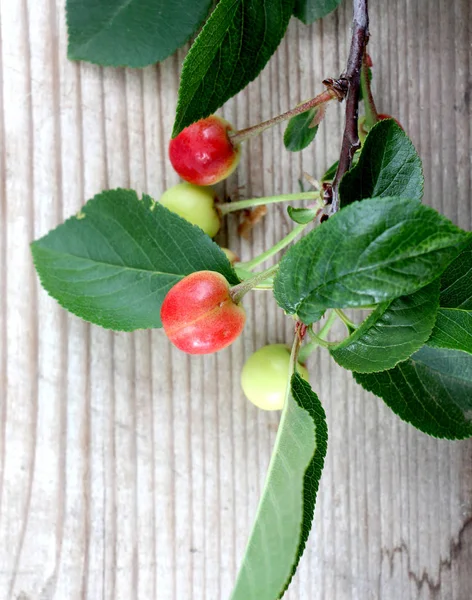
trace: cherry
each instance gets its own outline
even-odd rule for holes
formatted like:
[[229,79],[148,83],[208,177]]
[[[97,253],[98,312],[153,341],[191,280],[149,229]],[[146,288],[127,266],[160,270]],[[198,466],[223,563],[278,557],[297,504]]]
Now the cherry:
[[234,302],[231,296],[228,282],[221,274],[211,271],[200,271],[188,275],[170,289],[164,300],[161,309],[161,318],[164,330],[170,341],[179,349],[190,354],[204,354],[216,352],[230,345],[241,333],[244,327],[246,317],[244,308]]
[[232,127],[227,121],[215,115],[213,115],[190,125],[169,142],[169,158],[176,172],[185,180],[191,183],[202,186],[214,184],[228,177],[237,167],[240,157],[240,150],[239,145],[233,145],[228,135],[228,131],[233,131]]
[[205,187],[201,187],[186,182],[175,185],[164,192],[160,199],[160,203],[167,208],[193,224],[198,225],[209,237],[214,237],[220,228],[220,219],[214,204],[216,196],[215,192],[211,188]]
[[[290,349],[284,344],[273,344],[264,346],[252,354],[245,363],[241,375],[241,383],[244,394],[256,406],[265,410],[282,410],[285,401],[286,389],[289,381]],[[304,379],[308,380],[308,371],[303,365],[297,364],[297,371]]]

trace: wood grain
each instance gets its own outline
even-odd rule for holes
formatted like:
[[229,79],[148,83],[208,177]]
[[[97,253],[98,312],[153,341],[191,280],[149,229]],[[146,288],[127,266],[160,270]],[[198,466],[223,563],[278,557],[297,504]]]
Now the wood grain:
[[[115,334],[87,324],[61,310],[38,286],[27,245],[79,209],[84,201],[105,187],[129,186],[157,197],[177,179],[166,158],[184,49],[160,65],[139,71],[101,68],[67,61],[64,0],[0,0],[0,286],[0,598],[7,600],[221,600],[228,598],[257,504],[276,431],[277,415],[261,413],[244,401],[237,376],[245,357],[262,344],[290,339],[290,325],[267,294],[254,295],[246,301],[250,321],[243,337],[228,350],[205,358],[189,358],[172,349],[160,331]],[[327,410],[330,440],[313,531],[299,571],[286,597],[291,600],[427,600],[469,600],[472,596],[472,444],[432,440],[399,421],[380,401],[365,393],[322,353],[311,361],[312,382]],[[471,179],[472,8],[468,0],[381,0],[371,3],[371,50],[378,109],[399,116],[425,161],[426,201],[466,228],[472,228]],[[308,28],[293,20],[283,43],[260,78],[225,106],[224,113],[239,129],[270,117],[321,91],[321,79],[339,74],[347,57],[351,7],[347,0],[337,12]],[[318,176],[339,154],[342,114],[340,106],[332,108],[312,147],[292,156],[283,149],[280,129],[269,131],[246,146],[239,171],[226,183],[226,192],[243,197],[296,191],[303,170]],[[245,259],[266,248],[289,229],[283,210],[273,209],[247,242],[236,237],[237,218],[231,215],[220,239]]]

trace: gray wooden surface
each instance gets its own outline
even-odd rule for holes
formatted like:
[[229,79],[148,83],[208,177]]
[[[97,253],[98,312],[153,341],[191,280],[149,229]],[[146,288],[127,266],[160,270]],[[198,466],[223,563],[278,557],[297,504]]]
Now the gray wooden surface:
[[[68,63],[63,0],[0,0],[0,233],[1,238],[0,437],[0,600],[145,600],[227,600],[254,514],[276,431],[277,415],[258,412],[241,397],[238,372],[245,357],[266,342],[289,340],[290,325],[267,294],[254,295],[245,302],[249,317],[244,335],[230,349],[206,358],[189,358],[172,349],[160,331],[115,334],[87,324],[61,310],[38,286],[27,244],[78,210],[85,200],[106,187],[129,186],[156,197],[177,179],[166,158],[183,51],[157,67],[134,71]],[[472,443],[437,442],[399,421],[381,402],[362,392],[347,375],[320,353],[311,362],[312,382],[326,408],[330,433],[329,448],[316,511],[316,522],[299,570],[287,596],[290,600],[472,599]],[[472,8],[468,0],[371,0],[371,51],[375,64],[375,89],[380,110],[395,114],[408,130],[425,162],[426,201],[466,228],[471,228],[471,120]],[[341,10],[309,28],[294,20],[282,45],[262,75],[224,109],[224,113],[239,129],[276,114],[322,90],[321,79],[339,74],[347,55],[351,3],[346,0]],[[245,197],[295,191],[302,170],[318,175],[339,153],[342,107],[332,107],[313,147],[293,156],[283,150],[280,128],[246,144],[239,171],[227,184],[227,191]],[[269,246],[289,229],[282,211],[271,208],[263,226],[256,227],[250,244],[236,237],[237,218],[231,217],[221,238],[245,259]]]

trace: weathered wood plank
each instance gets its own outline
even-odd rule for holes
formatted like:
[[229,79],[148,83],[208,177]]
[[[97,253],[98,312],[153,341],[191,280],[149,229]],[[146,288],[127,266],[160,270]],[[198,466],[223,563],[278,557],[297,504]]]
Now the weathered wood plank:
[[[65,0],[0,0],[0,318],[0,598],[29,600],[104,599],[212,600],[228,598],[257,504],[276,431],[277,415],[261,413],[244,401],[239,386],[239,371],[246,356],[265,343],[289,339],[291,326],[267,294],[247,298],[248,322],[244,337],[217,357],[189,358],[170,348],[161,331],[115,334],[88,325],[63,311],[38,287],[27,244],[63,220],[104,187],[129,186],[157,197],[178,179],[166,159],[183,51],[158,66],[136,71],[73,64],[66,60]],[[384,405],[364,392],[322,353],[311,360],[312,381],[329,414],[330,442],[313,531],[299,571],[286,598],[307,599],[464,600],[472,597],[472,444],[432,440],[400,422]],[[472,228],[471,187],[472,9],[468,0],[383,0],[371,4],[371,47],[379,109],[398,116],[425,159],[426,201],[466,228]],[[267,118],[320,91],[323,77],[339,74],[347,54],[351,4],[346,1],[338,12],[308,28],[293,20],[286,38],[262,76],[226,105],[223,114],[240,128]],[[312,147],[294,156],[283,151],[280,129],[247,143],[239,170],[224,186],[231,195],[265,195],[296,190],[303,170],[319,175],[339,154],[342,113],[340,105],[331,109]],[[231,216],[220,237],[244,259],[267,247],[289,229],[283,210],[271,209],[263,225],[255,229],[250,243],[237,237],[237,218]]]

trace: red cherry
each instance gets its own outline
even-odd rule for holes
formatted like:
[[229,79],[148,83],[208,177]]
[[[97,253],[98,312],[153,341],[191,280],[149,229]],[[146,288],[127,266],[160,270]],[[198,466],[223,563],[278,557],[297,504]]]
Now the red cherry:
[[190,354],[204,354],[216,352],[230,345],[241,333],[244,327],[246,315],[243,307],[233,302],[228,282],[221,274],[210,271],[200,271],[187,276],[170,289],[164,300],[161,309],[161,318],[164,330],[170,341],[179,349]]
[[228,177],[237,167],[240,157],[240,147],[233,145],[227,133],[233,130],[231,125],[220,117],[213,115],[189,126],[169,142],[169,158],[175,170],[182,178],[191,183],[202,186],[212,185]]

